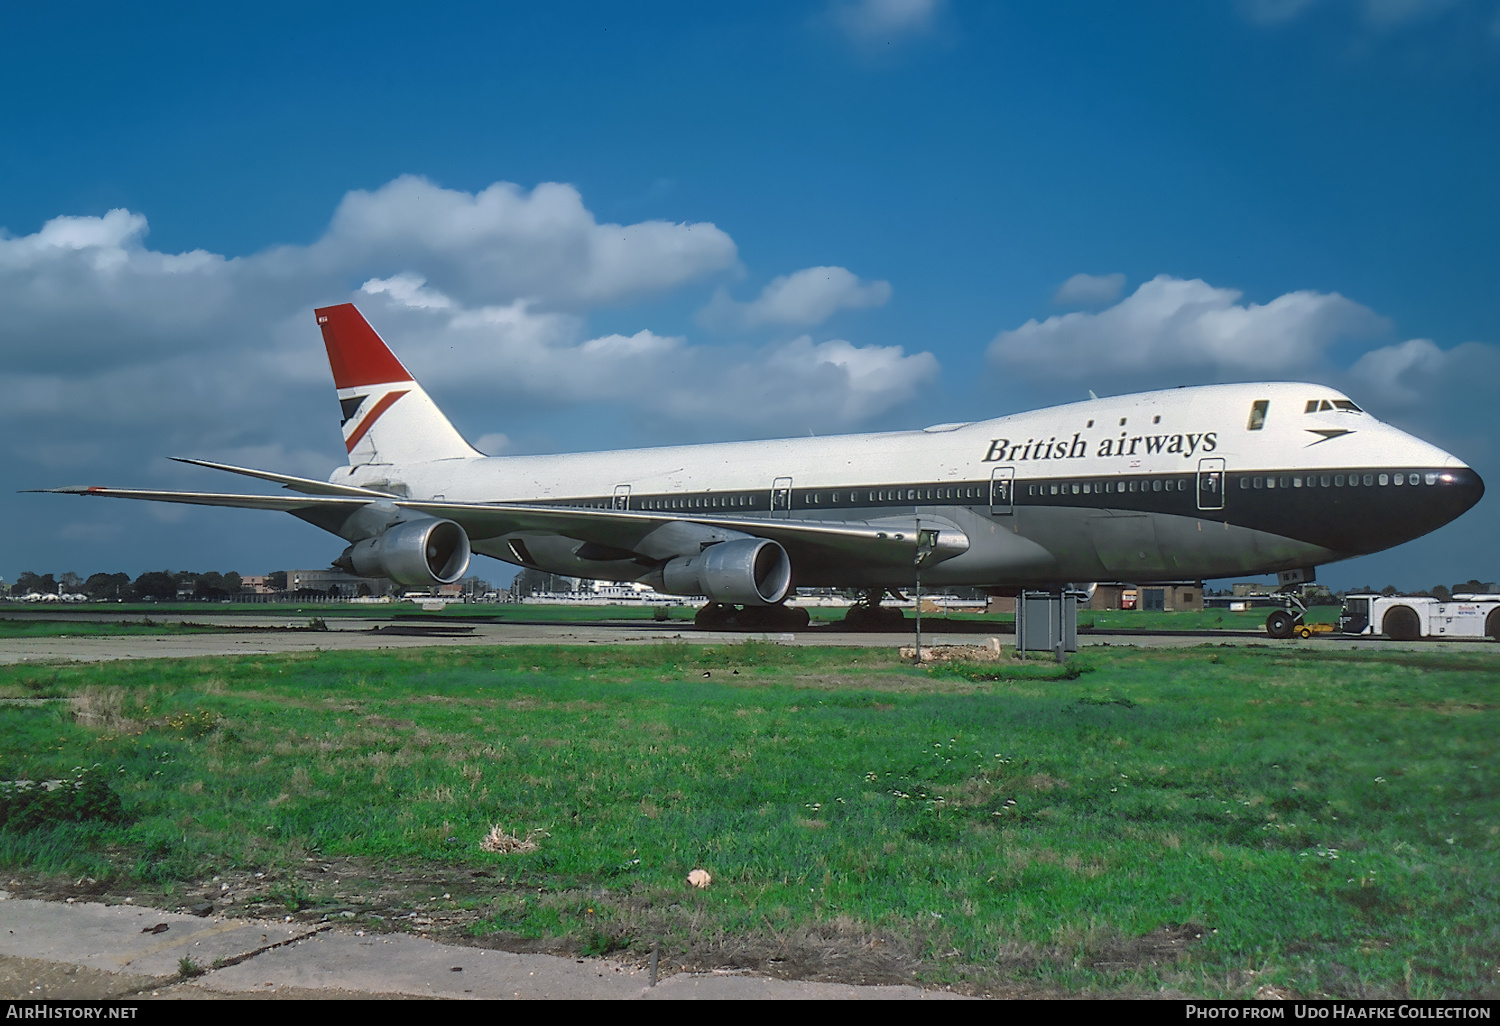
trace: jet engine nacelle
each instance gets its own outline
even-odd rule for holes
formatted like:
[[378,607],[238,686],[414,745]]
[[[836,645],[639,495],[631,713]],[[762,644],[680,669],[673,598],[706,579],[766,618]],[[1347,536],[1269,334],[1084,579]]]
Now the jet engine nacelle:
[[746,538],[711,545],[695,556],[679,557],[670,560],[651,576],[651,582],[658,590],[671,594],[704,595],[716,602],[752,606],[775,605],[786,596],[791,584],[791,561],[782,546],[769,539]]
[[462,578],[470,563],[471,549],[466,532],[455,522],[431,518],[425,518],[396,524],[377,535],[351,545],[334,564],[359,576],[388,578],[403,586],[424,588],[454,583]]

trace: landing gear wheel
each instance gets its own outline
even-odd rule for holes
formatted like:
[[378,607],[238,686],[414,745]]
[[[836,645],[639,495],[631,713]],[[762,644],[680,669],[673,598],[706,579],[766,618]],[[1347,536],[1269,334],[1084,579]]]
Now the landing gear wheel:
[[1382,619],[1382,633],[1393,640],[1407,641],[1416,640],[1420,637],[1420,620],[1415,610],[1407,606],[1395,606],[1386,611]]
[[1275,610],[1266,618],[1266,632],[1273,639],[1285,639],[1291,637],[1296,626],[1296,619],[1288,610]]
[[707,629],[717,629],[729,626],[735,614],[735,606],[714,602],[710,602],[697,611],[694,618],[695,626]]
[[702,629],[735,630],[776,630],[791,631],[803,629],[810,623],[810,614],[806,608],[781,605],[767,606],[737,606],[724,603],[710,602],[695,613],[695,625]]
[[734,625],[743,629],[782,630],[798,630],[806,627],[810,621],[810,613],[804,607],[788,607],[784,605],[772,606],[744,606],[736,613],[733,619]]
[[851,607],[842,621],[845,629],[867,631],[904,631],[905,617],[900,608],[880,606],[872,606],[860,604]]

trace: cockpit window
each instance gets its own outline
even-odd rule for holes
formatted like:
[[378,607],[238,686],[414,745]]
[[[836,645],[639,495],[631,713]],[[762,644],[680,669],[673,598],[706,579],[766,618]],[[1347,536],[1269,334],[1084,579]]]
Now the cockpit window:
[[1321,400],[1314,399],[1306,401],[1305,413],[1325,412],[1334,410],[1358,413],[1364,412],[1357,405],[1348,400],[1342,399],[1330,401],[1326,399]]
[[1247,430],[1255,431],[1263,428],[1267,414],[1269,400],[1257,400],[1252,405]]

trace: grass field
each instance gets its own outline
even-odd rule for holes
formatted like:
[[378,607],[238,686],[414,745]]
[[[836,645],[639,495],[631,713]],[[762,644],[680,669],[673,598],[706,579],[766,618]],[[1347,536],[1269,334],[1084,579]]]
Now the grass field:
[[[385,605],[331,604],[327,605],[285,604],[142,603],[68,606],[68,612],[112,614],[123,618],[117,630],[101,624],[84,630],[76,625],[87,621],[60,619],[8,618],[0,611],[0,638],[90,634],[163,633],[203,629],[193,618],[221,615],[326,618],[386,616],[414,617],[437,622],[474,620],[488,622],[544,621],[653,620],[656,612],[652,607],[495,604],[453,604],[440,611],[423,612],[410,602]],[[1106,631],[1154,630],[1185,631],[1217,630],[1258,631],[1264,628],[1266,610],[1238,612],[1215,609],[1198,611],[1079,611],[1079,628]],[[924,622],[939,630],[947,623],[961,630],[973,624],[992,623],[1009,630],[1015,622],[1012,614],[953,614],[945,616],[923,615]],[[847,612],[844,608],[811,608],[813,623],[841,621]],[[1307,621],[1337,623],[1339,607],[1311,607]],[[674,621],[691,621],[697,609],[686,605],[667,608],[667,616]],[[907,611],[908,625],[913,626],[914,615]]]
[[95,621],[80,620],[26,619],[11,619],[0,617],[0,638],[129,636],[192,633],[212,633],[224,629],[201,624],[178,621],[157,621],[152,619]]
[[[1089,650],[1064,666],[1039,662],[916,670],[883,651],[750,645],[419,650],[0,669],[0,695],[68,700],[0,707],[0,778],[85,778],[121,801],[83,814],[34,805],[0,829],[0,867],[30,885],[177,900],[233,880],[241,910],[432,930],[453,922],[483,943],[593,953],[662,949],[666,965],[740,964],[791,975],[954,984],[979,992],[1253,995],[1455,997],[1500,995],[1500,797],[1495,764],[1500,673],[1490,653],[1402,653],[1269,647]],[[537,850],[499,855],[479,847],[495,826]],[[698,867],[715,878],[701,891],[684,881]]]

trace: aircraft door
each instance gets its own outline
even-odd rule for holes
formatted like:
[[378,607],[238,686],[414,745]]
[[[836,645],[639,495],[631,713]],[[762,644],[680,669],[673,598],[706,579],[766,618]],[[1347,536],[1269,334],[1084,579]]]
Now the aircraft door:
[[998,467],[993,469],[990,485],[990,516],[1012,515],[1014,511],[1014,482],[1015,471],[1013,467]]
[[631,486],[627,484],[622,484],[615,486],[612,504],[612,508],[616,510],[629,510],[629,501]]
[[1221,510],[1225,508],[1225,493],[1226,489],[1225,460],[1221,458],[1204,458],[1199,461],[1197,477],[1197,505],[1200,510]]
[[789,518],[792,506],[792,477],[780,477],[775,479],[772,487],[770,504],[772,517]]

